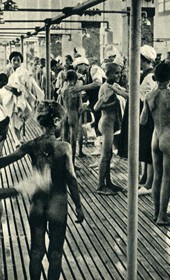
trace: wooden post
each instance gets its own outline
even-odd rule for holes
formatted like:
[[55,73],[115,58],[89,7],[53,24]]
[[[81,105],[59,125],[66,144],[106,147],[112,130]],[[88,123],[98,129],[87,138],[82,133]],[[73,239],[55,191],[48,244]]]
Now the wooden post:
[[139,158],[139,97],[140,75],[140,57],[141,35],[141,0],[131,0],[130,32],[130,86],[129,93],[130,91],[129,101],[129,117],[128,154],[128,227],[127,268],[127,280],[137,280],[137,252],[138,218],[138,190]]
[[46,98],[49,99],[50,99],[50,90],[51,88],[50,81],[51,83],[50,78],[50,26],[47,22],[45,26],[46,42]]

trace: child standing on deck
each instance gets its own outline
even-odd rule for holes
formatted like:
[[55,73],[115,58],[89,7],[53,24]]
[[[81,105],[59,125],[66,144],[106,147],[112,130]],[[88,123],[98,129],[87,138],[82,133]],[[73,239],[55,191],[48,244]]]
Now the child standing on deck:
[[154,205],[154,221],[159,225],[165,225],[170,224],[170,218],[167,213],[167,211],[170,195],[170,178],[169,174],[170,170],[170,91],[169,87],[170,79],[170,66],[165,63],[161,63],[156,67],[155,72],[155,77],[157,81],[158,85],[158,89],[147,94],[145,98],[143,111],[142,112],[140,123],[143,125],[145,125],[147,121],[149,113],[151,113],[153,119],[154,125],[154,130],[152,138],[152,149],[153,167],[154,175],[152,187],[152,193]]
[[118,124],[120,120],[120,104],[116,94],[113,89],[113,84],[118,83],[121,75],[121,67],[115,63],[107,63],[105,67],[105,72],[107,80],[100,88],[99,93],[99,101],[95,104],[94,109],[96,111],[101,110],[102,114],[99,123],[99,130],[102,134],[103,141],[102,146],[99,169],[99,183],[97,191],[100,194],[110,195],[122,190],[123,189],[115,185],[111,182],[110,173],[110,166],[112,155],[112,148],[114,136],[114,133],[116,129],[116,123]]
[[[63,142],[55,138],[60,136],[63,121],[65,114],[63,107],[54,101],[44,101],[37,106],[37,119],[41,127],[45,128],[45,134],[35,139],[24,144],[13,153],[5,157],[0,157],[0,168],[4,167],[22,158],[27,154],[31,157],[33,169],[33,176],[30,176],[27,183],[27,188],[34,188],[31,200],[30,220],[31,242],[30,265],[30,276],[31,280],[39,280],[41,275],[41,270],[42,260],[45,254],[45,234],[48,225],[49,233],[49,240],[48,257],[49,263],[48,280],[58,280],[60,276],[62,255],[67,221],[67,184],[76,207],[77,223],[83,222],[84,216],[81,204],[76,177],[72,163],[71,148],[69,143]],[[0,197],[1,199],[17,195],[21,188],[5,188],[0,190]],[[39,182],[36,177],[41,178]]]
[[64,140],[70,143],[71,143],[73,154],[73,164],[75,160],[76,148],[77,135],[78,135],[79,120],[82,108],[82,99],[81,92],[78,92],[72,93],[71,90],[77,83],[81,83],[81,81],[76,79],[78,79],[77,74],[74,70],[68,70],[66,75],[66,79],[67,83],[63,89],[62,90],[62,95],[63,105],[66,111],[66,117],[64,125]]

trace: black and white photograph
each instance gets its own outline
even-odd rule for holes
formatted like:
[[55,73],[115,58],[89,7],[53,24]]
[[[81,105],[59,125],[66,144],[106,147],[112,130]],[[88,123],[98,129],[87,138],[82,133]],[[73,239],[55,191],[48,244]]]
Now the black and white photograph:
[[170,275],[170,43],[170,0],[0,0],[0,280],[170,280]]

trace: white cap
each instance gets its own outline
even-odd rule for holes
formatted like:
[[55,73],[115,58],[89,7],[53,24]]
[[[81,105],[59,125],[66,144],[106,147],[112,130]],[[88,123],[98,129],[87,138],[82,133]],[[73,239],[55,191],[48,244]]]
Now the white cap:
[[150,61],[154,61],[156,58],[156,52],[154,48],[148,45],[143,45],[140,49],[140,54]]
[[75,67],[81,64],[84,64],[89,65],[89,62],[87,58],[83,57],[77,57],[73,62],[73,67]]

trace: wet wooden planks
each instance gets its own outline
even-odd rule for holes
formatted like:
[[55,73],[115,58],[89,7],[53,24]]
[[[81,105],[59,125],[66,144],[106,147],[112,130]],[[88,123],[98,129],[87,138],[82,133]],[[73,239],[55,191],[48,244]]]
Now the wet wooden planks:
[[[127,192],[120,193],[114,197],[98,196],[95,191],[97,187],[98,179],[98,169],[89,169],[89,164],[96,160],[99,161],[99,156],[88,157],[82,159],[78,159],[78,164],[81,165],[81,170],[77,172],[77,176],[80,188],[81,196],[86,218],[82,225],[75,224],[75,208],[69,195],[69,212],[66,238],[64,248],[61,279],[89,280],[112,279],[117,280],[122,279],[126,279],[127,255]],[[16,198],[3,200],[4,209],[4,213],[2,221],[0,259],[1,257],[0,274],[0,279],[11,280],[21,280],[29,279],[29,249],[30,243],[29,220],[29,198],[24,196],[20,196]],[[150,279],[157,280],[170,278],[170,229],[167,227],[158,227],[152,222],[153,208],[151,196],[139,197],[138,258],[138,279]],[[21,160],[9,166],[2,170],[1,179],[1,183],[2,187],[7,187],[15,184],[19,179],[29,175],[31,165],[29,157],[26,157]],[[116,156],[113,156],[113,160],[114,166],[111,172],[113,181],[117,184],[121,185],[126,191],[127,185],[127,164],[126,160],[120,159]],[[29,120],[26,126],[26,140],[33,139],[41,133],[33,120]],[[13,139],[11,132],[9,132],[9,137],[5,144],[4,153],[8,154],[14,150]],[[46,255],[43,260],[42,275],[42,279],[47,279],[48,260]],[[85,148],[85,151],[88,155],[95,148]],[[48,232],[46,238],[46,244],[48,249]]]

